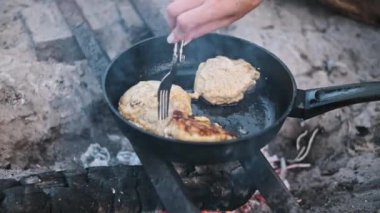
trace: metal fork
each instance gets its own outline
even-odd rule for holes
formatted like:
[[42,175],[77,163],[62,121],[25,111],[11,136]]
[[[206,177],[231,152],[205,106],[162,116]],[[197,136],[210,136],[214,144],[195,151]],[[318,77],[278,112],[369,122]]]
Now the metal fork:
[[184,42],[182,41],[174,44],[173,56],[171,64],[171,68],[169,72],[162,78],[158,91],[158,118],[159,120],[163,120],[167,118],[168,116],[169,108],[170,92],[172,85],[174,79],[179,65],[184,59],[183,52],[183,48]]

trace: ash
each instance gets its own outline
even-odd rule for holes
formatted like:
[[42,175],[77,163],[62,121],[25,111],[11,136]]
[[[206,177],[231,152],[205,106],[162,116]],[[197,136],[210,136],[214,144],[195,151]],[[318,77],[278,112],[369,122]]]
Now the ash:
[[110,155],[107,149],[107,148],[102,147],[98,144],[91,144],[88,148],[86,152],[82,154],[80,159],[82,163],[85,168],[89,167],[104,166],[108,166],[109,164],[110,159]]
[[142,165],[139,158],[138,157],[135,152],[129,151],[119,151],[116,157],[120,164],[129,165]]
[[84,168],[92,167],[107,166],[112,166],[121,164],[124,165],[130,165],[132,166],[137,165],[141,165],[141,163],[138,157],[135,152],[127,150],[121,150],[115,155],[117,156],[112,156],[106,147],[103,147],[96,143],[95,144],[91,144],[86,151],[82,154],[80,158],[81,164]]

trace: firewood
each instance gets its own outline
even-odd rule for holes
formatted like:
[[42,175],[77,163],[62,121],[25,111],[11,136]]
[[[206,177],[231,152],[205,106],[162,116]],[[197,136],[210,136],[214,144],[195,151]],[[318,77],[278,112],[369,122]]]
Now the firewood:
[[[24,177],[19,180],[0,180],[0,212],[112,212],[131,212],[152,211],[160,209],[164,209],[157,195],[144,170],[141,166],[126,166],[120,165],[111,167],[94,167],[78,171],[48,172]],[[208,172],[204,170],[191,169],[180,173],[191,198],[199,208],[211,210],[218,209],[232,210],[236,209],[249,200],[255,190],[251,187],[244,174],[243,170],[239,167],[228,172]]]

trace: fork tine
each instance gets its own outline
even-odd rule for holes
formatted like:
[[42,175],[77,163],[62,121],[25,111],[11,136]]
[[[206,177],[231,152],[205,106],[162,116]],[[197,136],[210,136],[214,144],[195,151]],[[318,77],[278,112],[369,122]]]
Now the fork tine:
[[166,90],[163,90],[162,103],[162,119],[165,119],[165,112],[166,108],[165,110],[166,106],[166,102],[165,104],[166,100],[166,97],[165,99],[166,94]]
[[170,92],[169,90],[167,99],[168,105],[167,116],[169,117],[170,103]]
[[161,113],[161,120],[164,120],[165,118],[165,106],[166,108],[165,100],[166,100],[165,98],[166,90],[164,90],[162,91],[161,102],[161,110],[162,108]]
[[161,100],[160,98],[161,102],[161,118],[159,119],[163,120],[164,118],[164,109],[165,105],[164,100],[165,91],[164,90],[160,92],[162,93],[161,96]]
[[162,103],[162,119],[163,121],[166,117],[165,118],[166,106],[166,90],[163,90]]
[[169,117],[168,116],[169,108],[169,101],[170,89],[168,90],[166,90],[165,101],[165,118]]
[[160,113],[161,109],[160,104],[161,96],[160,95],[161,91],[158,91],[158,100],[157,98],[158,104],[158,112],[157,116],[158,114],[158,118],[160,121]]
[[162,119],[163,113],[162,115],[163,107],[163,92],[164,91],[160,90],[158,96],[158,119],[161,120],[162,120]]
[[172,59],[171,66],[172,66],[169,71],[162,79],[159,86],[158,91],[158,120],[163,120],[170,116],[169,115],[170,92],[172,85],[174,79],[178,68],[178,64],[183,61],[183,53],[182,49],[183,47],[183,43],[181,40],[181,43],[176,43],[174,47],[173,57]]
[[158,119],[161,120],[161,91],[159,91],[158,96]]
[[169,94],[168,90],[161,90],[160,92],[159,90],[159,95],[158,100],[159,98],[158,109],[158,118],[159,120],[163,120],[167,118],[168,116],[168,109],[169,101],[168,94]]
[[161,108],[162,106],[161,116],[162,121],[165,117],[165,106],[166,106],[165,102],[166,98],[165,100],[165,94],[166,90],[163,90],[162,93],[162,98],[161,99],[162,103]]

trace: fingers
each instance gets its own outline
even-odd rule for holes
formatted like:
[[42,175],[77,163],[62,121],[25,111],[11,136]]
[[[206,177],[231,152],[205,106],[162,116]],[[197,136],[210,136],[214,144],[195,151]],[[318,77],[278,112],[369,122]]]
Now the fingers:
[[234,22],[237,18],[232,16],[224,19],[211,22],[203,25],[192,30],[191,31],[189,34],[187,34],[184,40],[188,42],[187,43],[194,39],[202,36],[208,33],[227,26]]
[[192,29],[196,27],[215,20],[222,18],[224,14],[220,13],[221,12],[211,10],[210,12],[209,8],[205,5],[201,6],[184,13],[177,17],[177,20],[176,27],[178,31],[186,33],[190,31]]
[[174,0],[168,7],[168,12],[170,19],[169,23],[173,32],[168,36],[168,42],[171,43],[177,42],[183,39],[186,43],[191,40],[210,32],[214,31],[219,28],[224,27],[239,19],[259,5],[262,0]]
[[167,12],[169,25],[172,30],[176,25],[176,20],[179,15],[186,12],[187,11],[195,8],[203,4],[205,0],[172,0],[172,1],[167,7]]
[[173,43],[178,42],[181,40],[185,41],[185,45],[189,43],[192,40],[199,37],[204,35],[210,32],[212,32],[220,28],[227,26],[233,22],[238,18],[236,17],[231,16],[223,19],[212,21],[200,26],[196,27],[192,29],[188,33],[184,33],[180,31],[179,32],[177,27],[169,36],[168,39],[168,43]]
[[168,42],[171,43],[177,42],[180,40],[184,40],[185,42],[191,39],[189,36],[193,29],[195,29],[208,23],[211,23],[218,20],[224,20],[226,15],[227,16],[232,13],[228,11],[228,9],[221,10],[216,8],[210,9],[210,4],[205,3],[198,7],[194,9],[189,10],[179,15],[176,20],[175,27],[171,34],[168,38]]

